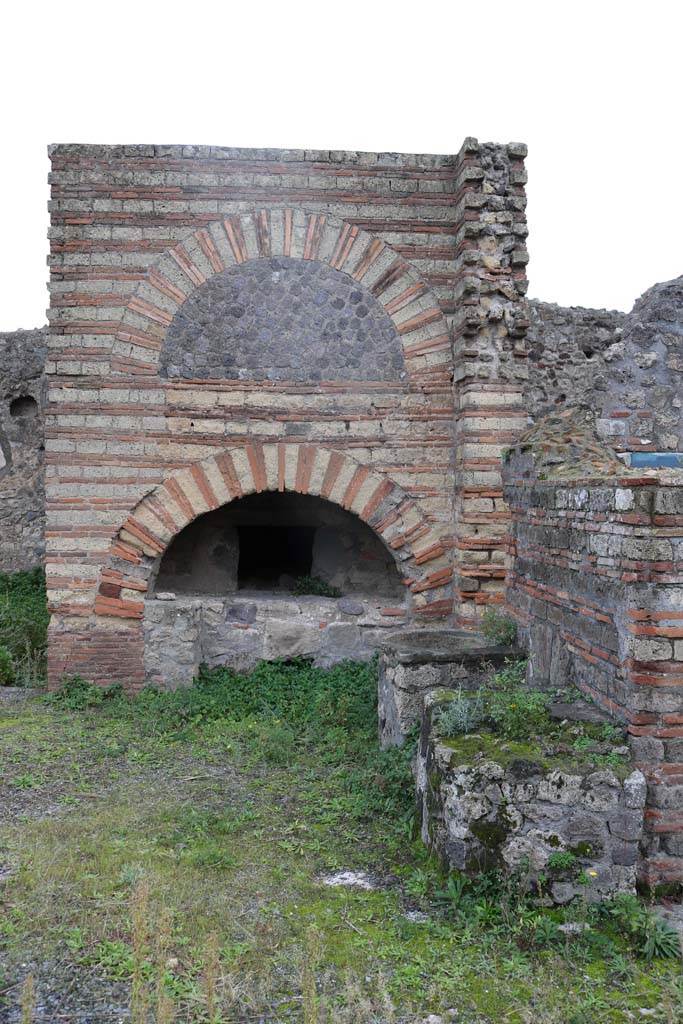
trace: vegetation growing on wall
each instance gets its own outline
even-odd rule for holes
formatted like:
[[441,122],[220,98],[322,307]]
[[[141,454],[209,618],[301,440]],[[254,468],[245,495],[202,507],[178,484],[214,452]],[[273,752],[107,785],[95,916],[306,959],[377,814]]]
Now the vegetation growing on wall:
[[509,646],[515,643],[517,636],[517,626],[513,619],[492,607],[488,607],[481,618],[481,632],[490,642],[504,646]]
[[40,569],[9,574],[0,573],[0,685],[14,684],[29,686],[39,685],[44,681],[45,673],[48,615],[46,600],[44,572]]
[[318,576],[300,576],[295,581],[293,591],[297,596],[311,595],[334,598],[341,597],[341,591]]

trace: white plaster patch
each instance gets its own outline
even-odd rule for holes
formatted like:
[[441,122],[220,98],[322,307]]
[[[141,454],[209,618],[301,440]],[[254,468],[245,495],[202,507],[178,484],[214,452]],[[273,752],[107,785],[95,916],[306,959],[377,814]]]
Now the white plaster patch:
[[615,509],[624,511],[632,509],[634,506],[634,495],[632,490],[624,488],[617,488],[615,492]]
[[366,872],[347,870],[335,873],[321,878],[322,884],[332,887],[352,887],[367,890],[374,890],[378,888],[378,884]]

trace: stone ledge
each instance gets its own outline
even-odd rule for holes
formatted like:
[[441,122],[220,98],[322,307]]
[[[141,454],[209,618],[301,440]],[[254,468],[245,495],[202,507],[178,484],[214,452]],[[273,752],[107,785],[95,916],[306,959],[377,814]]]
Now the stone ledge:
[[335,163],[355,165],[362,167],[386,167],[393,168],[423,166],[427,169],[438,168],[455,168],[459,158],[451,154],[422,154],[391,152],[376,153],[363,151],[348,151],[235,147],[212,146],[193,144],[110,144],[53,143],[48,146],[49,160],[60,159],[96,158],[109,160],[142,159],[163,159],[197,161],[207,160],[297,163]]
[[[316,665],[327,667],[344,660],[368,661],[374,656],[380,635],[389,628],[395,628],[395,620],[389,621],[381,614],[385,600],[356,594],[352,603],[348,598],[329,598],[254,590],[218,597],[203,595],[169,595],[150,597],[144,603],[145,668],[147,682],[156,685],[179,686],[189,685],[203,662],[211,667],[228,666],[237,671],[248,671],[261,660],[302,657],[312,659]],[[354,611],[346,611],[351,604]]]
[[382,652],[395,663],[405,665],[446,664],[448,663],[474,665],[485,659],[494,666],[502,665],[507,658],[522,657],[523,653],[517,646],[504,646],[492,644],[480,636],[463,630],[412,630],[392,633],[382,641]]
[[474,680],[487,668],[503,666],[508,659],[522,657],[521,650],[513,646],[500,646],[489,643],[482,637],[469,632],[453,630],[409,630],[393,633],[379,640],[378,716],[380,745],[384,748],[401,744],[420,721],[425,693],[437,687],[448,687],[457,681]]

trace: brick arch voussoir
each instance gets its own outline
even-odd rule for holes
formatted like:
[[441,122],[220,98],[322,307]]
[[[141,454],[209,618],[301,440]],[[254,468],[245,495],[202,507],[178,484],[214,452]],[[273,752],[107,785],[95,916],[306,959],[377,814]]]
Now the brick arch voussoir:
[[451,364],[451,344],[448,323],[430,288],[407,261],[382,239],[346,221],[289,208],[257,210],[226,217],[193,231],[152,265],[125,309],[117,339],[120,344],[112,364],[113,371],[155,374],[167,329],[183,303],[212,276],[230,268],[256,259],[282,256],[319,261],[351,277],[380,304],[393,323],[401,339],[406,367],[411,377],[422,377],[445,371]]
[[175,471],[140,500],[117,531],[101,574],[94,609],[97,615],[142,619],[145,598],[156,563],[178,533],[200,516],[241,497],[261,491],[291,492],[322,497],[360,517],[379,537],[392,554],[417,610],[423,610],[426,617],[440,618],[449,613],[452,570],[442,542],[413,499],[391,478],[374,470],[341,451],[308,444],[251,444],[232,448]]

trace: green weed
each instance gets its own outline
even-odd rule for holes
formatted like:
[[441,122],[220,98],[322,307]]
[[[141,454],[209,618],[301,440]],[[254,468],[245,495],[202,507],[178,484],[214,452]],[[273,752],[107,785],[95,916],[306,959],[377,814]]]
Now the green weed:
[[15,682],[16,674],[14,662],[11,652],[6,646],[0,646],[0,686],[4,686],[11,685]]
[[295,595],[299,596],[310,595],[334,598],[338,598],[342,596],[341,591],[321,578],[316,576],[300,576],[295,581],[293,591]]
[[42,568],[30,571],[11,574],[0,573],[0,649],[6,649],[11,659],[13,674],[12,679],[5,679],[5,684],[10,682],[25,686],[42,684],[45,679],[48,614],[44,573]]
[[577,859],[574,853],[566,851],[556,851],[550,854],[547,863],[547,868],[551,871],[565,872],[573,870],[577,864]]
[[627,893],[620,893],[611,900],[603,902],[596,910],[597,917],[614,924],[628,939],[632,947],[647,960],[658,958],[675,958],[683,956],[683,951],[677,931],[665,921],[655,915],[634,896]]
[[541,691],[526,690],[521,687],[509,690],[494,690],[489,697],[487,713],[495,731],[508,739],[520,741],[531,738],[541,732],[547,731],[549,720],[547,711],[550,700],[549,695]]
[[510,646],[515,643],[517,636],[517,625],[512,618],[493,608],[488,608],[484,613],[481,620],[481,631],[485,638],[495,644],[502,646]]
[[443,736],[453,736],[465,734],[475,731],[483,721],[485,714],[483,695],[481,690],[471,694],[464,693],[460,687],[454,697],[441,707],[435,724],[437,732]]

